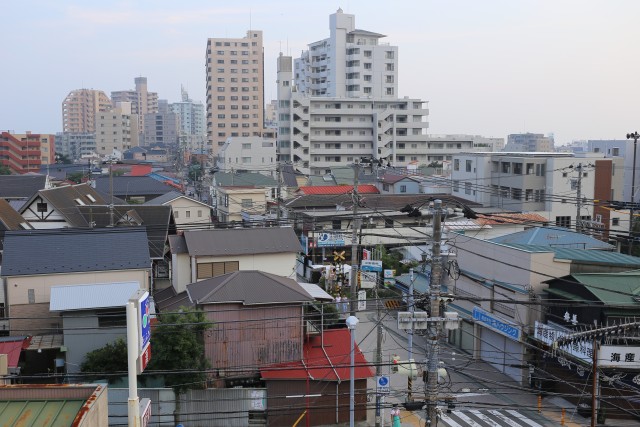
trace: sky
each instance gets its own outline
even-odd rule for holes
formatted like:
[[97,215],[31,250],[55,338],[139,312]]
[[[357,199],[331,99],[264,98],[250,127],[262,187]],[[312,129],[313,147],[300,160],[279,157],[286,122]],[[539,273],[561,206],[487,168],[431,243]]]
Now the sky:
[[249,29],[263,30],[265,49],[265,102],[276,97],[276,58],[280,52],[297,58],[309,43],[329,37],[329,16],[339,8],[355,16],[357,28],[387,35],[382,41],[399,47],[399,95],[429,101],[429,134],[467,134],[506,138],[508,134],[528,132],[554,135],[557,146],[584,139],[624,139],[627,134],[640,128],[640,0],[355,0],[341,1],[237,0],[226,2],[211,0],[139,0],[135,1],[7,0],[2,2],[2,29],[0,35],[0,131],[54,133],[62,130],[61,103],[70,91],[82,88],[100,89],[110,96],[111,91],[134,89],[134,77],[147,76],[149,90],[172,102],[179,101],[182,84],[194,101],[205,101],[205,51],[208,37],[244,37]]

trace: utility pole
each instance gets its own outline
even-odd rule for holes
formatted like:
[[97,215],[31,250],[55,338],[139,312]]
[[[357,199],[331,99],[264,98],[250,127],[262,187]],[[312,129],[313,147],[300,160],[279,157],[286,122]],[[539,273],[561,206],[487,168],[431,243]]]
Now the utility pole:
[[358,188],[358,183],[360,168],[360,164],[356,161],[353,166],[354,170],[353,210],[352,229],[351,267],[350,288],[350,316],[356,316],[357,306],[357,281],[358,259],[358,226],[357,224],[358,220],[357,216],[358,212],[359,199]]
[[[410,273],[410,279],[408,300],[409,310],[411,314],[411,326],[408,332],[408,360],[410,364],[409,366],[412,367],[411,361],[413,358],[412,350],[413,344],[414,324],[413,320],[414,320],[415,307],[414,300],[414,272],[412,267],[409,271]],[[411,372],[407,379],[407,401],[410,402],[412,401],[412,378],[413,372]]]
[[597,364],[598,346],[598,341],[597,336],[594,335],[592,345],[592,375],[593,379],[592,388],[592,406],[591,423],[591,427],[596,427],[597,411],[598,382]]
[[629,226],[629,245],[628,254],[631,255],[633,254],[633,248],[634,238],[633,233],[634,215],[635,193],[636,166],[637,154],[637,144],[640,134],[636,131],[633,133],[628,133],[626,136],[627,140],[633,138],[634,142],[633,159],[632,178],[631,189],[631,205],[629,213],[630,217]]
[[113,159],[109,159],[109,168],[110,190],[110,195],[109,214],[110,220],[109,227],[114,227],[114,206],[113,183],[113,173],[112,169],[113,163]]
[[[382,374],[382,348],[383,330],[380,307],[380,302],[378,292],[378,288],[381,280],[377,280],[375,288],[376,312],[377,333],[376,352],[376,358],[375,362],[376,366],[376,377],[379,378]],[[376,393],[375,427],[381,427],[382,425],[381,411],[382,397],[380,393]]]
[[[440,322],[436,321],[431,321],[428,325],[426,342],[428,351],[427,369],[428,371],[427,388],[426,411],[427,426],[436,426],[437,422],[437,415],[438,385],[437,381],[439,357],[439,350]],[[434,200],[433,221],[432,252],[430,285],[429,288],[430,310],[429,316],[432,318],[440,318],[440,300],[441,264],[441,226],[442,204],[441,200]]]
[[582,169],[582,163],[579,163],[576,168],[578,175],[576,189],[577,187],[576,219],[576,232],[581,233],[582,231],[581,208],[582,207],[581,202],[581,191]]
[[282,173],[280,161],[279,163],[278,161],[276,166],[277,170],[277,195],[276,193],[277,203],[276,205],[277,209],[276,216],[277,222],[277,226],[280,226],[281,212],[281,171]]

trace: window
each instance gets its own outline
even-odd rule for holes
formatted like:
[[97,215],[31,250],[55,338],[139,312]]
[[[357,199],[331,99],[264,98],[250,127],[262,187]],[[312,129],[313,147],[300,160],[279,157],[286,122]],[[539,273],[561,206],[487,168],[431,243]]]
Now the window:
[[239,269],[239,261],[227,261],[225,262],[221,262],[201,263],[197,264],[197,279],[205,279],[222,275],[238,271]]
[[190,213],[191,213],[188,209],[185,213],[186,218],[190,218],[191,217]]
[[459,186],[460,182],[458,180],[454,180],[453,183],[453,191],[455,192],[459,192]]
[[174,214],[174,218],[177,219],[179,218],[179,211],[175,211],[173,212]]
[[111,327],[126,327],[126,310],[122,309],[113,309],[109,310],[100,310],[95,313],[98,319],[98,327],[102,328]]
[[511,163],[509,162],[503,162],[501,163],[502,169],[502,173],[508,174],[510,173]]
[[556,216],[556,226],[568,228],[572,227],[571,226],[571,216]]
[[544,176],[546,173],[546,165],[544,164],[536,164],[536,176]]
[[33,289],[28,289],[28,303],[30,304],[34,304],[35,302],[35,290]]
[[533,199],[533,190],[531,189],[526,189],[525,192],[525,201],[532,201]]
[[522,163],[513,163],[513,173],[518,175],[522,175]]
[[400,193],[406,193],[407,191],[407,186],[405,185],[400,185]]
[[515,200],[521,200],[522,198],[522,189],[518,188],[512,188],[511,191],[511,198]]
[[48,210],[48,206],[46,202],[41,202],[37,203],[37,212],[44,213],[46,213]]
[[470,160],[466,160],[465,164],[466,170],[466,172],[471,172],[472,168],[472,161]]
[[459,171],[460,162],[459,159],[454,159],[454,171]]
[[613,218],[611,219],[612,225],[613,226],[619,226],[619,218]]
[[242,208],[249,208],[253,207],[253,200],[251,199],[243,199],[242,198],[241,203]]
[[527,163],[526,166],[526,174],[529,175],[533,174],[534,168],[534,164],[532,163]]
[[470,195],[472,191],[471,186],[472,188],[472,184],[469,182],[465,182],[465,193],[466,195]]
[[339,219],[333,219],[332,222],[332,229],[337,230],[341,230],[342,226],[342,221]]

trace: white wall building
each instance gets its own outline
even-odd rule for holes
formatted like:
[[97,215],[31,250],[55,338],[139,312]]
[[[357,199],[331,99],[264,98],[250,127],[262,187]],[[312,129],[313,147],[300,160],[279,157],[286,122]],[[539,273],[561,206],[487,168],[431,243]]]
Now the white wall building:
[[295,83],[299,90],[309,96],[394,98],[398,96],[398,47],[378,42],[384,35],[355,28],[355,16],[343,13],[341,8],[330,16],[330,37],[310,44],[309,49],[303,52],[300,58],[295,60]]
[[[589,152],[601,153],[607,158],[616,157],[620,157],[624,159],[624,182],[622,194],[618,194],[615,200],[631,202],[632,174],[634,163],[634,143],[631,138],[630,140],[591,140],[587,141]],[[640,200],[640,172],[636,169],[634,202],[638,203]],[[640,147],[637,147],[637,151],[636,155],[640,158]],[[636,168],[640,167],[640,161],[636,160]]]
[[216,161],[216,165],[220,171],[227,172],[235,171],[238,172],[250,171],[259,172],[274,177],[277,169],[277,163],[276,142],[274,138],[270,137],[261,137],[255,136],[251,137],[228,138],[225,144],[218,153]]
[[138,130],[137,132],[138,119],[136,115],[131,113],[131,103],[127,102],[119,102],[115,108],[108,112],[100,112],[96,117],[96,153],[103,158],[114,155],[114,153],[121,153],[135,146],[138,146]]
[[[576,226],[578,186],[580,186],[581,220],[588,221],[594,219],[593,199],[595,199],[597,170],[595,161],[603,159],[602,154],[591,154],[579,157],[575,156],[571,153],[497,153],[479,152],[477,153],[462,153],[453,157],[452,177],[452,195],[480,204],[516,212],[536,212],[560,226],[571,227]],[[620,174],[615,175],[615,165],[609,165],[614,172],[605,171],[612,180],[607,192],[614,195],[619,189]]]

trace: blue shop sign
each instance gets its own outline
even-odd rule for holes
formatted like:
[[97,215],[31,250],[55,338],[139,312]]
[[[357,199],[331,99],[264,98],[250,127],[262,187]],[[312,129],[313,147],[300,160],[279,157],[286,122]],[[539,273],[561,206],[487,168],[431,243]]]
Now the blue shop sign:
[[522,332],[520,328],[512,325],[501,320],[486,312],[478,307],[473,307],[473,319],[481,323],[489,328],[514,340],[520,341]]

